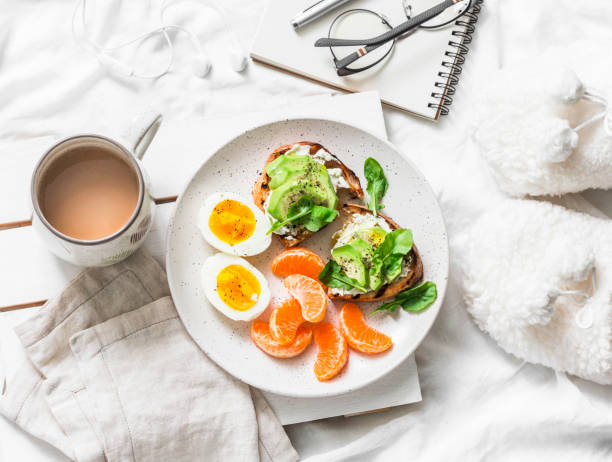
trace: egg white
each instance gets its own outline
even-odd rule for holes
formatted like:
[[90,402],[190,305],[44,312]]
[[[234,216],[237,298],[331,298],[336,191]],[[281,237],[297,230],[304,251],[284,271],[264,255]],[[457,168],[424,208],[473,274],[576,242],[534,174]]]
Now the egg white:
[[[270,246],[272,236],[267,234],[270,228],[270,223],[262,211],[255,206],[250,199],[241,196],[231,192],[220,192],[209,196],[200,210],[198,220],[198,226],[201,231],[203,236],[208,243],[220,251],[231,255],[250,256],[258,254],[264,251]],[[215,207],[223,200],[232,200],[237,201],[245,205],[253,212],[256,222],[255,229],[253,233],[250,237],[243,241],[233,245],[223,241],[216,236],[209,227],[209,219]]]
[[[266,309],[270,302],[271,296],[270,289],[267,281],[263,274],[252,265],[244,259],[239,257],[220,253],[218,253],[205,260],[202,270],[202,278],[205,294],[211,304],[220,312],[229,318],[238,321],[249,321],[256,318]],[[239,265],[251,272],[257,279],[261,287],[261,291],[257,301],[250,309],[243,311],[236,310],[225,304],[218,294],[217,287],[217,276],[223,269],[231,265]]]

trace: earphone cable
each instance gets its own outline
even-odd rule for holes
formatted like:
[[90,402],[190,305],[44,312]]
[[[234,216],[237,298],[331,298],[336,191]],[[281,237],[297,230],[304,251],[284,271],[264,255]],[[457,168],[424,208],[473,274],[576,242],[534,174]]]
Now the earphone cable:
[[[160,26],[151,31],[147,32],[125,42],[106,46],[102,46],[94,41],[89,35],[87,25],[87,0],[78,0],[72,15],[71,30],[73,38],[78,45],[86,44],[89,51],[94,54],[99,61],[111,67],[116,71],[128,76],[148,80],[154,80],[167,74],[173,65],[175,56],[175,49],[173,41],[167,31],[174,30],[185,33],[196,50],[197,56],[194,62],[198,65],[196,75],[202,77],[208,73],[210,65],[204,51],[202,44],[192,31],[186,28],[177,25],[165,23],[164,16],[166,9],[170,6],[168,0],[162,0],[159,10],[159,16]],[[168,51],[167,64],[161,72],[150,75],[136,74],[134,69],[110,54],[114,52],[134,44],[143,42],[159,34],[163,35]],[[239,59],[231,64],[237,72],[242,71],[246,65],[247,61],[238,38],[229,26],[223,13],[219,6],[211,2],[207,2],[212,9],[217,13],[223,24],[223,28],[230,33],[233,48],[239,53],[230,51],[230,57]],[[76,26],[79,9],[81,13],[81,24],[82,32],[81,36],[77,33]]]
[[[154,80],[168,73],[172,65],[174,58],[174,47],[166,29],[171,27],[181,29],[177,26],[163,26],[156,29],[140,35],[123,43],[106,47],[101,46],[90,38],[87,30],[86,11],[86,4],[87,0],[78,0],[77,4],[73,13],[71,26],[73,38],[77,43],[82,43],[83,39],[98,58],[102,55],[107,56],[121,67],[114,68],[121,71],[121,68],[129,69],[129,72],[122,71],[130,77],[140,78],[147,80]],[[156,74],[148,75],[140,75],[135,73],[132,69],[122,65],[118,60],[110,56],[109,52],[117,51],[131,45],[148,39],[161,33],[164,36],[169,52],[167,63],[163,71]],[[76,29],[76,17],[79,10],[79,6],[81,9],[82,40],[78,36]]]

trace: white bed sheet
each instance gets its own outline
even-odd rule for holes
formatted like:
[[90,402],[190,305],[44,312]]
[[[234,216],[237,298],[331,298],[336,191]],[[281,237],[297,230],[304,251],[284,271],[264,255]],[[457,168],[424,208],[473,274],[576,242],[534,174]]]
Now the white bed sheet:
[[[424,460],[428,461],[505,460],[603,461],[612,458],[612,389],[562,375],[543,367],[527,364],[505,353],[473,324],[464,308],[457,276],[457,262],[453,260],[448,296],[436,324],[416,354],[424,402],[364,416],[331,419],[286,427],[304,460]],[[134,116],[148,108],[179,116],[213,117],[276,106],[306,95],[328,91],[321,86],[251,64],[244,75],[230,71],[224,52],[228,38],[219,33],[224,29],[216,14],[174,14],[185,25],[197,31],[212,56],[214,70],[209,79],[199,80],[189,72],[190,44],[183,38],[178,43],[176,71],[154,83],[114,77],[104,70],[90,56],[76,49],[68,31],[74,2],[67,0],[4,0],[0,25],[0,153],[4,157],[27,143],[45,145],[46,137],[85,127],[111,132],[127,125]],[[494,206],[499,197],[469,138],[470,102],[480,82],[500,61],[508,63],[551,46],[567,44],[580,38],[612,38],[612,7],[607,0],[577,2],[570,0],[486,0],[451,114],[437,126],[393,110],[384,111],[390,139],[420,166],[438,194],[447,221],[452,247],[458,240],[463,229],[483,208]],[[111,28],[126,37],[143,30],[155,21],[148,2],[110,0],[112,15],[100,15],[102,35]],[[246,47],[251,41],[265,0],[227,0],[222,3],[228,19]],[[0,426],[0,454],[8,461],[15,460],[15,452],[28,445],[28,460],[49,460],[51,453],[29,437],[19,434],[3,420]],[[14,191],[11,201],[2,201],[2,216],[7,217],[20,206],[19,186],[6,177],[2,191]],[[153,62],[162,49],[144,47]],[[592,198],[605,206],[608,196],[591,193]],[[195,8],[198,2],[180,2]],[[129,20],[128,9],[136,13]]]

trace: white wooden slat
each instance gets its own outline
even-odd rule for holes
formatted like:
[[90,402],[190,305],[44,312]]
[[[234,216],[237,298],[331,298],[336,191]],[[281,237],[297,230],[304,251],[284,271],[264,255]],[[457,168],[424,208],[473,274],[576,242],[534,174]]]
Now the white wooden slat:
[[[329,118],[341,119],[362,126],[386,138],[385,128],[379,98],[375,92],[348,95],[336,95],[326,94],[314,97],[302,98],[286,106],[270,111],[254,112],[218,119],[175,119],[166,117],[158,134],[144,158],[144,164],[152,181],[152,193],[155,198],[177,195],[195,170],[214,149],[237,134],[253,126],[281,117],[316,117],[323,113]],[[34,166],[42,154],[55,141],[56,136],[47,135],[36,138],[3,143],[0,155],[0,223],[12,222],[29,219],[31,214],[30,179]],[[363,113],[364,107],[368,108],[367,114]]]
[[[0,231],[0,273],[2,277],[0,284],[0,307],[4,307],[47,299],[59,293],[66,285],[82,268],[72,265],[61,260],[50,253],[36,235],[32,226],[24,227]],[[175,203],[170,203],[156,206],[156,214],[152,229],[144,244],[144,248],[162,264],[165,257],[165,240],[168,223],[175,207]]]
[[40,241],[36,238],[32,226],[0,231],[0,255],[2,255],[2,274],[0,306],[4,306],[36,301],[48,298],[49,295],[57,292],[57,288],[62,286],[78,272],[79,268],[64,262],[52,256]]
[[31,214],[30,187],[30,177],[36,163],[46,147],[52,144],[54,138],[47,136],[38,138],[10,143],[3,143],[0,152],[0,223],[29,219]]

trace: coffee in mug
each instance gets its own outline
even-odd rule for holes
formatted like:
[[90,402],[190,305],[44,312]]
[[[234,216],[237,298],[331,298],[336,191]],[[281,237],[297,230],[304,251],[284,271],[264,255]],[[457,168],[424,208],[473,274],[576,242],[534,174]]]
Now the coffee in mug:
[[58,142],[44,154],[35,169],[32,177],[31,192],[34,211],[32,224],[39,236],[51,251],[64,260],[82,266],[106,266],[122,260],[134,252],[143,242],[151,227],[155,208],[154,202],[149,192],[148,176],[139,162],[159,128],[162,118],[158,115],[138,136],[131,150],[116,140],[100,135],[91,134],[73,136]]
[[139,183],[136,171],[119,150],[110,145],[85,141],[58,154],[42,175],[38,192],[38,202],[42,213],[51,226],[61,233],[79,240],[96,240],[112,235],[124,226],[135,212],[139,196]]

